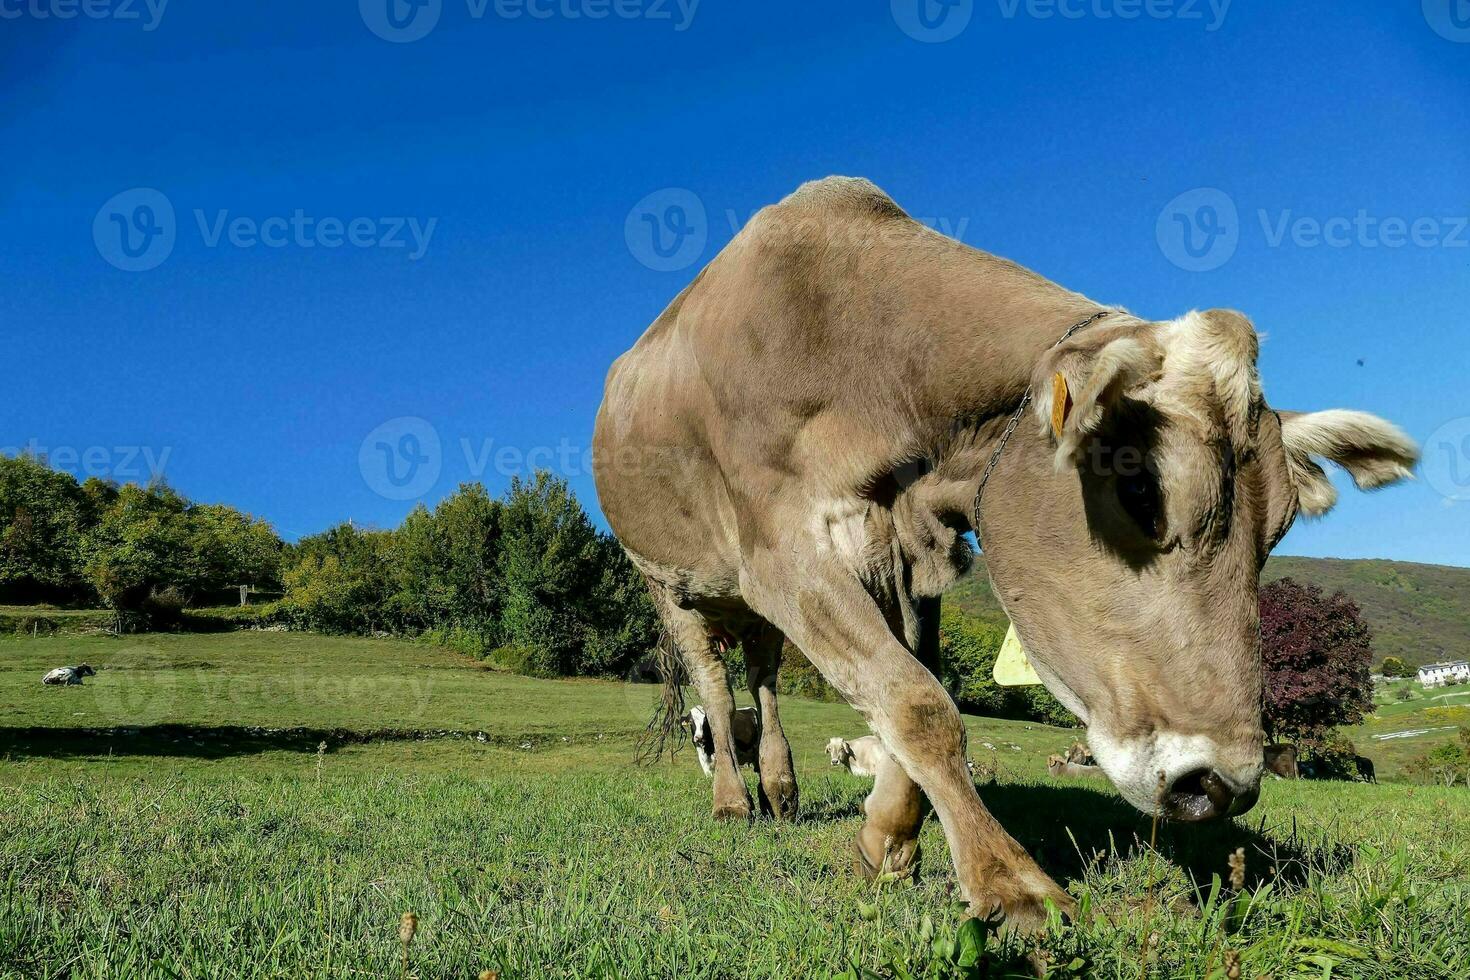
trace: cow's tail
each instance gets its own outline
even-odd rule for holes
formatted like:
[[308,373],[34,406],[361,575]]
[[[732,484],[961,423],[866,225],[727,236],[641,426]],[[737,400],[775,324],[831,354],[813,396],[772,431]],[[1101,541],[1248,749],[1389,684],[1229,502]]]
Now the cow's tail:
[[680,722],[686,712],[683,685],[686,680],[684,666],[671,636],[665,630],[654,651],[654,661],[659,677],[660,692],[653,713],[635,745],[635,760],[640,766],[656,762],[666,753],[672,758],[683,743],[680,731]]
[[[662,625],[659,638],[653,652],[652,663],[658,675],[660,691],[652,716],[635,743],[635,764],[644,765],[656,762],[666,753],[672,758],[683,744],[679,725],[687,710],[682,687],[689,681],[684,663],[667,625]],[[659,614],[662,624],[663,612],[658,587],[651,582],[647,582],[651,598]]]

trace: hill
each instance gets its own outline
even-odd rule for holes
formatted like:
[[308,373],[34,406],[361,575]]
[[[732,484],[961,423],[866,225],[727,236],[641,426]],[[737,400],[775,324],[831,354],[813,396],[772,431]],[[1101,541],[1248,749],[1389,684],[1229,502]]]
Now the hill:
[[[1269,558],[1262,581],[1272,581],[1285,577],[1315,584],[1329,593],[1342,590],[1358,603],[1374,633],[1375,661],[1392,654],[1413,666],[1450,659],[1470,658],[1470,568],[1430,565],[1374,559],[1328,559],[1286,556]],[[977,560],[975,569],[944,597],[970,614],[990,618],[1003,615],[989,585],[982,558]]]

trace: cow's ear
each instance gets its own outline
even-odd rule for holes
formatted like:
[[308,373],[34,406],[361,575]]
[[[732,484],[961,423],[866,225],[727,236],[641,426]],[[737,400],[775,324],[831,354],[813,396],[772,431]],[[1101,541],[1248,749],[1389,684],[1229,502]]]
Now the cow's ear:
[[1337,494],[1320,461],[1331,461],[1348,471],[1359,489],[1372,490],[1410,477],[1419,457],[1418,446],[1396,426],[1371,414],[1345,410],[1329,410],[1313,413],[1281,412],[1282,435],[1290,476],[1297,489],[1302,513],[1312,516],[1324,514],[1336,503]]
[[1079,453],[1087,436],[1097,429],[1107,415],[1130,392],[1157,379],[1162,368],[1162,355],[1155,341],[1136,332],[1120,333],[1116,331],[1093,338],[1083,336],[1056,348],[1043,357],[1033,380],[1034,403],[1038,421],[1055,442],[1057,467],[1062,468]]

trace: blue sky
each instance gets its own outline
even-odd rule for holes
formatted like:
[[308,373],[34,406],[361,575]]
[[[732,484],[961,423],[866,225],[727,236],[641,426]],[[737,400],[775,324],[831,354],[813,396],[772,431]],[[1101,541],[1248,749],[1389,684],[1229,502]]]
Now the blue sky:
[[1093,297],[1159,319],[1214,305],[1243,309],[1267,335],[1261,370],[1273,405],[1291,408],[1353,407],[1383,413],[1429,444],[1430,465],[1416,484],[1370,496],[1348,493],[1329,519],[1294,529],[1282,552],[1470,564],[1470,484],[1470,183],[1470,3],[1216,0],[812,0],[803,3],[706,0],[400,0],[222,3],[170,0],[0,0],[0,318],[8,355],[0,395],[0,447],[39,447],[73,472],[145,477],[154,468],[193,499],[231,501],[298,537],[347,518],[384,526],[476,477],[496,492],[537,462],[564,473],[595,510],[586,450],[605,370],[751,212],[808,179],[836,172],[872,177],[914,215]]

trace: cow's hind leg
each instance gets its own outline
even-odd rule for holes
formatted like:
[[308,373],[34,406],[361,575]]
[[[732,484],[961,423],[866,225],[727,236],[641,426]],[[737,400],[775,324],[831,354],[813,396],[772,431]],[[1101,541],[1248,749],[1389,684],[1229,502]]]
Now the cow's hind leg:
[[1004,914],[1010,926],[1027,932],[1044,926],[1048,901],[1067,914],[1075,905],[985,809],[965,768],[965,731],[957,707],[932,673],[894,636],[877,604],[852,573],[816,558],[802,566],[801,572],[762,582],[760,611],[778,625],[866,718],[904,771],[918,783],[938,813],[954,863],[958,881],[974,915]]
[[665,597],[657,603],[662,618],[694,683],[706,712],[713,740],[713,814],[716,819],[748,819],[752,812],[751,800],[738,767],[731,721],[734,703],[727,672],[722,655],[722,645],[715,637],[706,618],[696,611],[677,607]]
[[758,709],[761,727],[759,751],[759,804],[763,814],[781,819],[794,819],[798,810],[798,791],[789,743],[782,728],[778,713],[776,687],[784,636],[773,627],[763,623],[758,627],[747,632],[742,641],[746,659],[748,686]]

